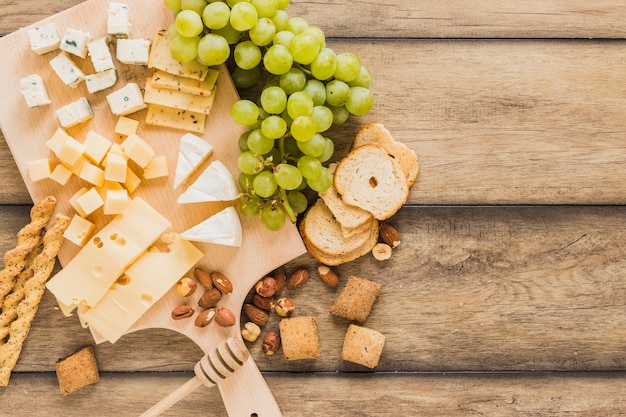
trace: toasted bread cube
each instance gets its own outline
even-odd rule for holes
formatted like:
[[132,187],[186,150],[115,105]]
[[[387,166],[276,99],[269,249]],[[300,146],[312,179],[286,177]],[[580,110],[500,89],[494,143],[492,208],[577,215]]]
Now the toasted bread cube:
[[330,313],[336,316],[345,318],[361,322],[365,321],[369,314],[374,303],[382,289],[382,285],[378,283],[356,276],[350,276],[345,286],[339,294],[330,309]]
[[378,365],[385,341],[385,336],[381,333],[375,330],[353,324],[350,324],[346,333],[341,353],[341,357],[343,360],[359,364],[370,368],[374,368]]
[[65,358],[58,361],[55,366],[58,381],[62,395],[66,396],[80,389],[99,381],[99,372],[93,348],[88,346]]
[[320,346],[316,318],[313,316],[298,316],[300,317],[286,318],[281,320],[279,324],[283,354],[287,360],[314,359],[320,357]]

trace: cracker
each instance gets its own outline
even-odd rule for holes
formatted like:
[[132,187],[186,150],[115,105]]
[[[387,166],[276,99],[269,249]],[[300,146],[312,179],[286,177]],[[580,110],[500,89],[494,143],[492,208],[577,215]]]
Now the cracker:
[[279,324],[283,353],[286,359],[290,360],[311,359],[315,359],[320,357],[320,347],[316,317],[312,316],[299,316],[301,317],[286,318],[281,320]]
[[365,321],[368,316],[373,305],[379,294],[382,289],[382,284],[371,281],[361,277],[354,276],[350,276],[341,292],[338,295],[330,309],[331,314],[360,322]]
[[375,368],[379,362],[385,342],[385,336],[376,330],[360,326],[354,324],[350,324],[346,333],[341,353],[341,357],[343,360],[362,365],[369,368]]
[[62,396],[68,395],[80,389],[99,381],[99,373],[93,347],[87,346],[65,358],[58,361],[55,365],[56,373]]

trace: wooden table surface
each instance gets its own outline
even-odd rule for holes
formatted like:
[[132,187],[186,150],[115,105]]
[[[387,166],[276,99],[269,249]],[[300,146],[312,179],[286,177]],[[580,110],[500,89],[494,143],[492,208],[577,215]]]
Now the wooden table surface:
[[[347,322],[333,317],[327,311],[336,294],[315,277],[292,294],[299,313],[317,316],[323,355],[317,360],[287,362],[281,354],[266,358],[257,342],[249,347],[285,416],[477,416],[617,416],[626,414],[626,185],[626,3],[613,0],[587,1],[405,0],[315,1],[293,0],[286,11],[322,28],[332,49],[357,53],[374,74],[375,109],[331,132],[339,156],[344,155],[355,132],[366,122],[382,122],[401,141],[419,153],[422,168],[407,203],[390,222],[402,235],[402,244],[385,263],[368,256],[335,269],[343,280],[354,273],[385,285],[365,325],[385,333],[387,340],[379,366],[372,370],[342,361],[339,356]],[[135,416],[143,412],[193,376],[193,367],[203,354],[192,342],[172,332],[151,330],[128,335],[116,343],[95,346],[102,378],[98,383],[64,398],[60,394],[54,370],[56,360],[84,346],[94,344],[89,332],[60,313],[51,294],[46,293],[8,388],[0,388],[0,414],[4,416]],[[4,139],[0,143],[0,252],[14,246],[16,232],[26,223],[32,203]],[[0,0],[0,34],[6,34],[73,5],[79,0],[54,0],[42,3]],[[202,387],[166,413],[173,416],[226,416],[218,390]],[[302,265],[313,270],[318,264],[307,254],[285,266],[288,272]],[[278,327],[275,317],[267,326]]]

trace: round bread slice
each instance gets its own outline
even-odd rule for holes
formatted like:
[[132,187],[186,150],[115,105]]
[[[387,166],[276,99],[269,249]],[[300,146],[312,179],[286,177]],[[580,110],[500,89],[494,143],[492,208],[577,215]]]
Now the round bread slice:
[[334,177],[334,185],[345,203],[358,207],[369,212],[378,220],[384,220],[394,215],[406,201],[408,197],[409,189],[405,175],[396,159],[389,156],[382,146],[368,144],[354,149],[344,158],[340,162],[336,169]]
[[389,131],[380,123],[369,123],[362,127],[357,134],[352,145],[352,150],[366,144],[377,144],[385,149],[389,155],[397,160],[406,176],[407,181],[409,188],[415,181],[419,171],[419,167],[418,158],[414,151],[402,143],[395,140]]

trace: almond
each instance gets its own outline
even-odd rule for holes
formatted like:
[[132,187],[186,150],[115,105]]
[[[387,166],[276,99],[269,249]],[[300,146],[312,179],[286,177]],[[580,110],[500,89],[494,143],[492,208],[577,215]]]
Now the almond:
[[229,327],[235,324],[236,320],[234,315],[231,310],[225,307],[221,307],[216,311],[214,319],[217,324],[222,327]]
[[252,297],[252,303],[256,306],[264,310],[271,310],[275,307],[275,302],[274,297],[264,297],[258,294],[259,293],[254,293]]
[[208,325],[214,318],[216,314],[216,310],[213,308],[209,308],[199,313],[194,322],[195,325],[199,327],[204,327]]
[[286,276],[285,271],[283,266],[279,267],[275,270],[273,275],[277,285],[276,294],[277,294],[281,293],[284,289],[286,285]]
[[243,312],[249,319],[251,321],[260,326],[264,326],[269,321],[269,316],[267,312],[263,310],[252,304],[246,303],[243,307]]
[[209,272],[197,266],[194,270],[194,275],[197,280],[205,289],[209,289],[213,288],[213,283],[210,276]]
[[287,282],[287,289],[294,289],[303,285],[308,280],[310,275],[309,271],[305,268],[299,268],[293,273]]
[[325,265],[320,265],[318,268],[318,272],[320,277],[324,283],[333,288],[337,288],[340,283],[339,279],[335,272],[329,267]]
[[187,305],[183,305],[175,308],[171,313],[171,317],[175,320],[179,320],[190,317],[194,314],[195,310],[191,307]]
[[392,248],[395,248],[400,245],[401,241],[400,236],[398,232],[394,227],[387,223],[381,222],[379,226],[379,235],[382,241],[388,245]]
[[198,301],[198,305],[203,308],[209,308],[214,307],[220,300],[223,294],[216,288],[212,288],[205,291],[201,298]]
[[210,276],[214,286],[220,290],[224,294],[229,294],[233,291],[233,287],[231,281],[222,272],[215,271],[210,274]]

